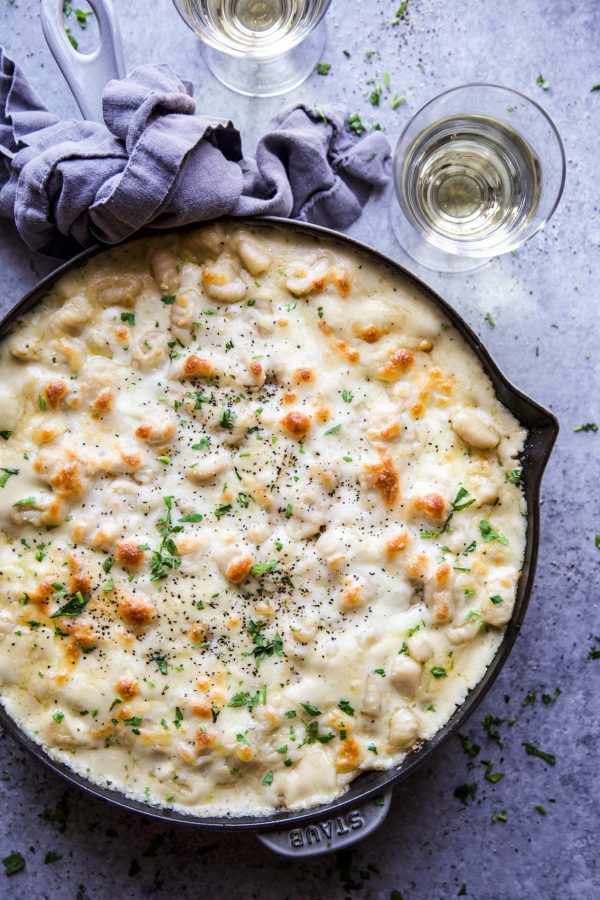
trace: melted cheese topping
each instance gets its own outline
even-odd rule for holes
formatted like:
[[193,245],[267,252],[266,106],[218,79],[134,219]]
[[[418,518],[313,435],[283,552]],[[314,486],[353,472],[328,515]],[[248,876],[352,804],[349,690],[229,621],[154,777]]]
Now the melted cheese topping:
[[474,354],[434,306],[401,279],[355,252],[268,226],[226,225],[142,241],[100,255],[64,278],[1,346],[0,449],[0,688],[3,703],[17,723],[52,755],[90,779],[151,803],[203,814],[257,814],[330,802],[362,771],[394,767],[412,747],[434,735],[485,673],[511,614],[524,551],[525,509],[515,461],[526,435],[498,399]]

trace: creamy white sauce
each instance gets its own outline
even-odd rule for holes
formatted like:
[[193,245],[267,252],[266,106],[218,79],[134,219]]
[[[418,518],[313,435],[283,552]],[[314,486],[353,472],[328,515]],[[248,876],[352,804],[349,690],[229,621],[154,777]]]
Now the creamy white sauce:
[[[498,400],[476,357],[436,308],[404,281],[357,254],[273,227],[210,226],[187,235],[142,241],[102,254],[61,281],[0,347],[3,382],[0,398],[0,463],[7,481],[0,490],[0,693],[6,709],[27,734],[80,774],[136,798],[201,814],[256,814],[323,803],[339,795],[359,772],[396,766],[413,746],[432,737],[481,678],[497,650],[513,605],[524,552],[525,503],[514,475],[526,433]],[[67,604],[79,615],[53,615]]]

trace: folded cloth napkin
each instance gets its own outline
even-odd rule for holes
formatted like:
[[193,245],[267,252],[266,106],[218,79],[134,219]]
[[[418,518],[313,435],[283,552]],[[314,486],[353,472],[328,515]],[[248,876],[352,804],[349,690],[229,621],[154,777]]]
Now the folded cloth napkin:
[[391,173],[390,147],[386,138],[378,130],[359,138],[345,129],[346,111],[336,104],[315,110],[301,104],[282,111],[259,142],[255,159],[243,158],[240,135],[231,122],[197,115],[192,85],[180,79],[168,65],[142,65],[125,78],[109,82],[103,94],[104,124],[87,121],[61,121],[49,112],[20,69],[0,48],[0,216],[13,218],[21,236],[31,249],[66,258],[82,247],[99,242],[116,243],[144,227],[162,228],[214,218],[224,214],[239,216],[272,214],[343,229],[356,219],[374,187],[384,186]]

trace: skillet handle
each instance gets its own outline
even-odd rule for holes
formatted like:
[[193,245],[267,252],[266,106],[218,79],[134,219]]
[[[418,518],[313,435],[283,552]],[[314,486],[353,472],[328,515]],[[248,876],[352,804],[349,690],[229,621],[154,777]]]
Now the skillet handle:
[[121,36],[114,14],[112,0],[88,0],[98,23],[98,46],[90,53],[81,53],[73,48],[65,32],[63,14],[63,0],[41,0],[40,14],[44,35],[51,51],[76,100],[84,119],[103,122],[102,105],[102,93],[106,85],[110,80],[124,77],[125,73]]
[[295,858],[308,858],[344,849],[362,840],[378,828],[386,818],[390,805],[392,792],[390,791],[377,797],[369,799],[362,805],[325,820],[307,825],[279,831],[270,831],[258,835],[258,840],[268,848],[279,855]]

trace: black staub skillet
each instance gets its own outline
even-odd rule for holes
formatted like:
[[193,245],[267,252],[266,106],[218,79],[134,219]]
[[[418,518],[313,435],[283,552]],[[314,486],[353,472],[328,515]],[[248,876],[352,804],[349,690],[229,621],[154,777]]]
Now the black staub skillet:
[[[258,817],[202,817],[150,806],[128,798],[120,792],[97,786],[50,757],[42,748],[23,733],[0,704],[0,725],[34,756],[68,781],[91,795],[105,799],[116,805],[168,823],[183,824],[211,830],[241,830],[255,833],[264,844],[282,855],[306,857],[342,848],[361,839],[380,825],[388,812],[392,787],[412,773],[452,734],[457,732],[481,701],[497,677],[514,644],[522,624],[533,583],[539,542],[540,488],[543,473],[558,433],[558,422],[554,416],[511,384],[500,371],[477,336],[448,303],[418,278],[390,259],[365,245],[331,230],[286,219],[265,218],[246,221],[251,225],[268,224],[289,233],[307,236],[354,252],[376,266],[399,276],[423,294],[456,329],[476,355],[492,383],[499,399],[529,432],[521,460],[528,513],[525,557],[513,614],[497,653],[481,680],[441,730],[430,740],[408,755],[400,765],[389,770],[367,772],[356,778],[341,797],[328,804],[301,811],[281,811]],[[93,248],[82,253],[44,279],[14,306],[0,323],[0,339],[4,337],[21,315],[31,309],[45,297],[58,279],[106,248]]]

